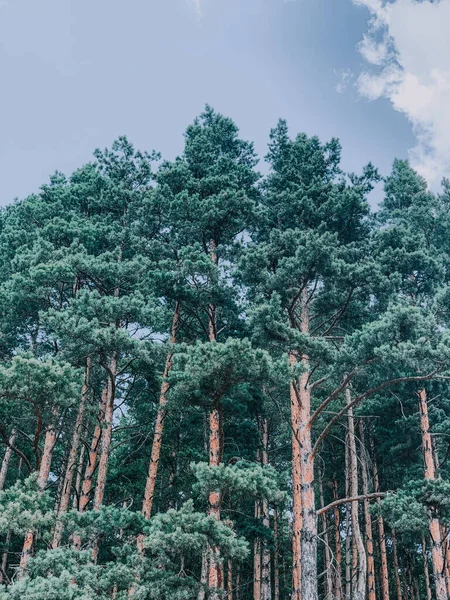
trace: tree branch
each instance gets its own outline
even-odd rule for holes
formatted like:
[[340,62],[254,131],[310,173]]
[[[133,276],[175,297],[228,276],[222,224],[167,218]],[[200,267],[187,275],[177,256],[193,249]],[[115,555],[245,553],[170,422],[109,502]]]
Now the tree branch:
[[362,500],[367,500],[379,498],[387,496],[387,492],[372,492],[374,493],[365,494],[336,500],[329,504],[317,510],[317,517],[328,511],[338,506],[345,504]]
[[[371,395],[380,391],[386,388],[400,383],[416,381],[424,381],[433,379],[440,370],[440,369],[426,375],[420,376],[402,377],[386,381],[370,389],[366,392],[357,397],[348,404],[332,418],[318,437],[312,450],[311,457],[314,457],[320,445],[336,422],[347,413],[348,408],[357,406],[360,402]],[[320,406],[319,409],[311,416],[311,422],[321,408]]]

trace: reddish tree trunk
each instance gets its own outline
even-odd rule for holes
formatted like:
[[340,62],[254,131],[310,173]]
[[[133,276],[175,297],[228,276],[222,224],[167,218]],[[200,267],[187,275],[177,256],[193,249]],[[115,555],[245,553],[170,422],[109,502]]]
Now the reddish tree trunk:
[[[300,469],[301,465],[300,446],[298,441],[299,421],[300,417],[299,412],[299,401],[297,395],[296,386],[296,382],[291,382],[290,389],[291,413],[292,443],[292,477],[293,499],[293,537],[292,541],[293,561],[292,581],[293,587],[292,596],[292,600],[301,600],[301,542],[302,520],[301,493],[301,478]],[[292,352],[289,357],[291,367],[296,363],[296,357]]]
[[[327,513],[325,510],[321,515],[322,532],[324,544],[324,556],[325,586],[325,592],[324,596],[326,600],[330,600],[334,598],[333,593],[332,568],[332,564],[328,532],[328,522]],[[320,472],[319,477],[319,492],[320,506],[325,507],[323,488],[323,476]]]
[[[359,524],[358,501],[352,502],[352,533],[356,549],[358,569],[357,578],[355,585],[355,592],[353,596],[353,600],[365,600],[367,568],[367,558]],[[348,387],[346,393],[348,408],[348,429],[350,462],[350,479],[351,483],[350,487],[351,497],[358,496],[358,470],[354,420],[353,409],[351,405],[351,395]]]
[[430,582],[428,562],[428,558],[426,542],[425,536],[422,536],[422,553],[423,557],[424,575],[425,585],[427,600],[432,600],[432,595]]
[[[384,521],[381,515],[381,510],[377,520],[378,527],[379,541],[381,568],[381,580],[382,600],[389,600],[390,595],[389,592],[389,580],[388,573],[387,554]],[[373,439],[371,439],[371,446],[373,466],[374,491],[378,493],[380,491],[379,486],[379,480],[377,464],[375,458]],[[376,502],[381,505],[381,500],[379,497]]]
[[[261,542],[258,536],[254,542],[253,565],[253,600],[260,600],[261,596]],[[260,502],[257,500],[255,503],[254,517],[259,521],[261,515]]]
[[[364,503],[365,529],[366,538],[367,560],[368,600],[376,600],[375,577],[374,550],[373,543],[372,520],[369,508],[369,500],[365,498]],[[362,420],[360,420],[361,457],[362,490],[364,495],[369,494],[368,473],[367,458],[366,451],[364,425]]]
[[0,473],[0,491],[4,489],[7,474],[12,454],[12,447],[14,444],[16,437],[16,433],[15,429],[13,429],[9,438],[9,444],[6,448],[5,454],[3,459],[1,468]]
[[278,520],[278,512],[277,508],[274,508],[273,526],[274,544],[273,571],[274,569],[274,600],[280,600],[280,591],[279,568],[279,543]]
[[[81,436],[82,427],[88,396],[89,383],[91,364],[91,358],[88,356],[85,372],[85,378],[81,395],[81,400],[74,428],[69,456],[67,462],[67,466],[65,474],[61,497],[57,512],[58,517],[67,512],[69,505],[73,479],[77,464],[77,458]],[[54,534],[52,543],[52,547],[56,548],[60,543],[63,531],[63,525],[62,520],[58,519],[55,526]]]
[[[314,481],[314,458],[312,450],[311,414],[311,394],[309,386],[309,357],[303,353],[302,358],[303,372],[300,377],[297,391],[299,404],[299,417],[298,440],[300,448],[301,497],[302,519],[301,544],[301,595],[304,600],[318,600],[317,573],[317,516],[315,504]],[[307,302],[307,291],[306,288],[302,296],[301,329],[302,333],[309,334],[309,312]]]
[[[38,479],[38,484],[39,494],[44,491],[48,481],[56,438],[56,428],[54,423],[51,423],[46,432],[43,451],[40,463]],[[20,562],[20,575],[22,575],[27,567],[29,559],[32,553],[35,537],[35,530],[29,530],[26,534],[23,546]],[[54,411],[55,418],[58,411]]]
[[[338,506],[334,506],[335,543],[335,552],[336,566],[334,584],[334,596],[335,600],[342,600],[342,557],[341,534],[340,528],[341,518],[341,514]],[[333,481],[333,499],[338,501],[338,481]]]
[[117,354],[114,352],[110,362],[109,368],[107,386],[107,401],[104,422],[104,428],[102,433],[100,457],[99,462],[97,480],[93,505],[94,510],[99,510],[103,503],[104,494],[106,483],[107,471],[111,445],[112,437],[112,426],[114,409],[115,393],[115,378],[117,370]]
[[402,588],[400,576],[397,540],[395,530],[392,530],[392,540],[393,552],[394,572],[397,594],[397,600],[402,600]]
[[[271,572],[270,568],[271,564],[271,559],[270,550],[267,539],[267,534],[263,540],[262,549],[261,576],[261,600],[271,600],[272,596],[271,585]],[[261,423],[262,435],[262,444],[261,461],[263,466],[264,466],[269,464],[268,453],[269,431],[267,418],[263,418]],[[269,503],[264,497],[261,504],[262,506],[262,511],[263,525],[269,534],[270,526]]]
[[[167,394],[169,387],[167,379],[173,365],[173,350],[171,349],[167,355],[165,365],[159,400],[159,405],[154,432],[151,455],[145,489],[142,509],[142,513],[145,518],[149,519],[151,515],[155,488],[162,445],[164,422],[166,415]],[[180,306],[177,301],[174,314],[171,331],[170,342],[172,348],[176,342],[177,330],[178,330],[180,314]]]
[[108,383],[106,383],[102,391],[101,399],[99,405],[99,409],[97,418],[97,422],[95,426],[90,448],[79,500],[79,511],[83,513],[86,509],[89,502],[93,483],[93,479],[97,464],[97,459],[100,446],[100,441],[102,436],[103,426],[108,400]]
[[[441,529],[438,517],[432,507],[431,510],[429,528],[431,543],[431,553],[436,593],[436,600],[447,600],[448,596],[444,572],[445,568],[445,564],[441,538]],[[423,389],[418,393],[420,416],[420,422],[422,438],[422,446],[424,461],[424,475],[426,480],[435,480],[436,476],[429,422],[426,391]]]

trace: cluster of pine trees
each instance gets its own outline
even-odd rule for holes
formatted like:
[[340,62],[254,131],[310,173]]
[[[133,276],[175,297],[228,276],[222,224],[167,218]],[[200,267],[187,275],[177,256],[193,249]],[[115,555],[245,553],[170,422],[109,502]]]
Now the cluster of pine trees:
[[381,177],[370,163],[360,175],[344,173],[340,166],[341,145],[301,134],[292,139],[283,120],[270,134],[267,176],[260,176],[252,143],[242,140],[233,121],[208,108],[186,129],[183,155],[172,162],[138,151],[123,137],[68,177],[58,172],[38,192],[3,209],[0,224],[0,439],[2,446],[0,480],[0,600],[88,600],[97,599],[236,600],[447,600],[450,596],[450,267],[450,182],[435,194],[405,161],[395,161],[378,213],[371,212],[367,197]]

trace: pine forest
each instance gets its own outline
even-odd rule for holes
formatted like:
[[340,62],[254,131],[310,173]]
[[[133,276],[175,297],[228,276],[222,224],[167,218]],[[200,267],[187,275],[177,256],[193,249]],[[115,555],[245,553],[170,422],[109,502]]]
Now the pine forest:
[[[433,191],[405,160],[395,160],[390,175],[382,178],[371,162],[359,174],[343,172],[339,140],[326,141],[290,130],[282,119],[267,136],[267,156],[259,157],[231,119],[207,107],[184,132],[184,149],[174,161],[137,149],[123,136],[69,175],[57,171],[33,194],[8,205],[0,214],[0,600],[448,600],[450,596],[450,180]],[[378,205],[371,200],[373,189],[382,197]]]

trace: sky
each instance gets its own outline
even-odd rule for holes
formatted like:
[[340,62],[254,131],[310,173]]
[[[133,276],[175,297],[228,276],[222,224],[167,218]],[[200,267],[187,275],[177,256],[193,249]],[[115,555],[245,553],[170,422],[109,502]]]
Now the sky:
[[236,121],[244,138],[254,141],[259,156],[264,157],[270,130],[280,117],[287,119],[292,136],[302,131],[325,140],[339,136],[343,147],[343,168],[357,173],[371,160],[386,176],[395,157],[408,158],[434,187],[450,170],[450,37],[446,35],[450,21],[450,0],[126,0],[0,0],[0,204],[5,205],[36,191],[56,169],[67,174],[91,159],[94,148],[108,146],[120,135],[126,135],[139,150],[156,150],[170,160],[183,150],[183,131],[207,103]]

